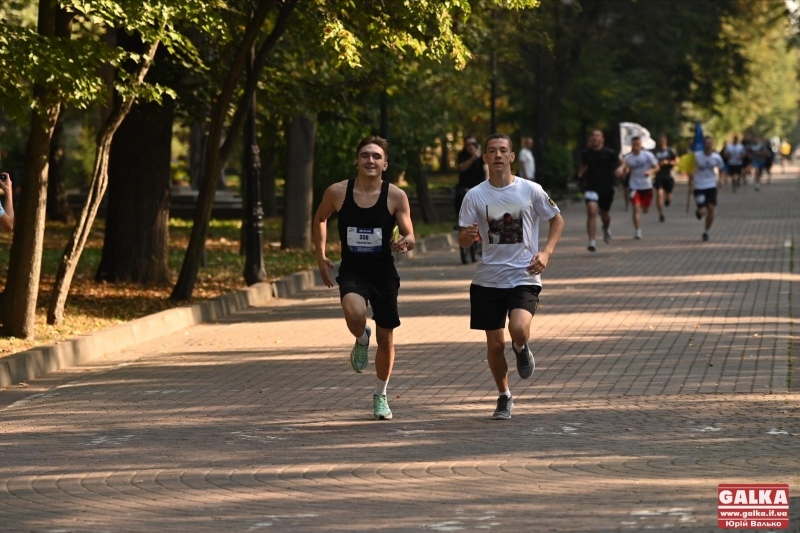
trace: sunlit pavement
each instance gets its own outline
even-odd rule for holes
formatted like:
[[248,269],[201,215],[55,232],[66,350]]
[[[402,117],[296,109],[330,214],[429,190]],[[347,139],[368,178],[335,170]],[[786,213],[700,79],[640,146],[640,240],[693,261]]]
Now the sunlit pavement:
[[643,220],[644,240],[636,241],[619,192],[613,207],[614,242],[587,253],[582,205],[565,210],[566,233],[547,270],[532,341],[537,367],[531,381],[510,377],[517,408],[511,421],[491,421],[496,394],[485,358],[483,333],[468,330],[468,285],[474,267],[460,265],[457,251],[431,253],[401,265],[401,327],[396,331],[397,361],[389,389],[394,421],[372,421],[373,365],[362,375],[353,374],[347,359],[352,342],[340,314],[337,290],[321,289],[136,347],[128,365],[75,370],[31,385],[30,390],[0,392],[5,409],[0,412],[0,531],[563,531],[588,532],[663,529],[717,532],[717,484],[733,482],[789,482],[793,531],[800,529],[800,368],[798,361],[800,183],[794,173],[777,176],[760,190],[722,191],[710,242],[701,242],[702,224],[685,211],[686,188],[680,184],[663,224],[654,209]]

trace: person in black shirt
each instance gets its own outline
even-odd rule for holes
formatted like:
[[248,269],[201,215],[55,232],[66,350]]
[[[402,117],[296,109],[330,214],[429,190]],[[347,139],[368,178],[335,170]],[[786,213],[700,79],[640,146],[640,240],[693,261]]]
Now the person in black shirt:
[[583,152],[578,178],[581,183],[587,208],[587,230],[589,239],[588,250],[592,252],[596,251],[596,220],[599,213],[603,226],[604,240],[608,245],[612,239],[610,228],[610,208],[613,201],[615,180],[622,175],[622,169],[624,164],[616,152],[604,146],[604,134],[597,128],[592,133],[589,139],[589,148]]
[[342,248],[342,259],[336,279],[339,286],[341,303],[348,329],[356,339],[350,355],[351,367],[358,373],[363,372],[368,362],[368,350],[371,334],[366,315],[368,305],[372,307],[378,345],[375,363],[378,382],[373,397],[374,418],[381,420],[392,419],[392,413],[388,406],[386,389],[394,361],[393,329],[400,325],[397,302],[400,280],[394,264],[393,251],[403,253],[414,248],[415,243],[408,199],[402,189],[380,179],[388,166],[388,142],[377,136],[364,138],[359,144],[356,153],[357,176],[353,179],[334,183],[325,192],[313,221],[314,241],[321,278],[327,287],[333,287],[331,275],[334,265],[326,256],[327,221],[334,212],[338,212],[338,230]]
[[455,203],[455,213],[458,218],[462,203],[467,191],[483,182],[488,176],[488,168],[482,158],[481,147],[476,137],[472,136],[467,136],[464,140],[464,148],[459,152],[458,157],[459,180],[456,188]]
[[666,135],[660,135],[657,147],[652,151],[658,161],[660,166],[654,181],[654,188],[656,189],[657,201],[660,222],[665,222],[664,210],[664,206],[669,206],[672,200],[672,196],[674,188],[675,182],[671,172],[673,167],[678,163],[678,157],[675,151],[668,146],[668,140]]

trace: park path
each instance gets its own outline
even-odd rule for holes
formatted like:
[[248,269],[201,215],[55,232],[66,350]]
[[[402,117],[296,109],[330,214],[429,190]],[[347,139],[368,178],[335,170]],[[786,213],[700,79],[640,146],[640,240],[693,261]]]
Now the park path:
[[564,211],[567,229],[546,274],[532,345],[538,366],[532,380],[510,379],[517,405],[512,421],[490,421],[496,394],[486,363],[482,333],[468,330],[468,286],[474,266],[460,266],[455,250],[427,254],[401,264],[401,326],[395,333],[398,357],[389,395],[394,421],[371,421],[372,364],[363,376],[352,373],[347,356],[352,342],[338,308],[337,291],[321,288],[129,349],[127,364],[73,370],[0,410],[0,526],[1,531],[302,531],[556,531],[595,532],[663,529],[716,532],[716,486],[728,482],[789,482],[793,531],[800,531],[800,373],[798,361],[800,182],[793,173],[777,176],[761,190],[723,191],[711,242],[702,243],[700,223],[684,212],[685,188],[680,187],[662,225],[653,211],[644,218],[644,239],[637,242],[619,194],[613,209],[615,240],[592,255],[585,250],[585,217],[580,204]]

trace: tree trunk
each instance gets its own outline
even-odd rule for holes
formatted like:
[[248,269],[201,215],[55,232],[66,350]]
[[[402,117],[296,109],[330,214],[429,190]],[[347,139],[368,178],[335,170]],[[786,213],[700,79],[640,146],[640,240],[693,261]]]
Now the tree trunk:
[[171,144],[175,105],[174,100],[166,97],[161,105],[152,102],[136,104],[119,128],[111,145],[108,172],[108,202],[104,243],[100,265],[96,277],[97,281],[121,282],[160,283],[169,282],[168,253],[169,206],[171,163]]
[[262,202],[265,218],[278,217],[276,182],[277,159],[276,155],[278,139],[278,134],[279,122],[273,118],[265,126],[262,130],[262,144],[265,148],[261,153],[261,162]]
[[451,169],[450,168],[450,160],[449,145],[449,141],[446,135],[441,136],[441,146],[440,169],[440,173],[449,173]]
[[[32,338],[35,331],[35,312],[38,295],[46,211],[48,179],[48,164],[51,138],[61,109],[61,97],[56,92],[36,84],[32,93],[42,106],[40,110],[32,111],[29,137],[27,142],[22,180],[22,201],[17,212],[16,229],[12,242],[9,268],[3,300],[3,320],[5,333],[15,337]],[[60,9],[56,0],[39,0],[38,33],[46,39],[54,37],[69,39],[73,16]]]
[[191,298],[202,258],[218,177],[224,161],[228,158],[233,140],[241,130],[248,100],[257,87],[258,79],[269,54],[286,29],[289,19],[297,4],[297,0],[287,0],[281,4],[279,14],[272,31],[259,48],[253,71],[253,77],[248,79],[231,123],[225,143],[218,150],[214,149],[220,142],[226,116],[244,66],[248,51],[252,46],[274,2],[261,2],[254,16],[248,24],[220,94],[216,99],[212,114],[208,137],[202,184],[199,192],[191,236],[178,280],[171,294],[171,299],[184,300]]
[[292,120],[288,129],[288,134],[286,182],[284,192],[283,228],[282,235],[282,249],[290,248],[307,250],[311,249],[311,227],[313,196],[313,173],[314,151],[316,131],[316,115],[296,115]]
[[190,178],[190,184],[193,189],[198,189],[200,184],[206,139],[205,133],[201,124],[195,121],[190,124],[189,147],[189,156],[188,167]]
[[[51,325],[60,324],[63,320],[64,310],[72,279],[108,183],[108,164],[112,141],[115,133],[133,105],[135,99],[128,95],[125,99],[117,102],[114,110],[104,124],[97,137],[94,170],[87,197],[75,228],[67,244],[58,269],[48,311],[47,322]],[[149,69],[158,47],[159,41],[149,45],[132,83],[141,85]]]
[[66,193],[63,136],[63,113],[60,113],[54,129],[52,138],[50,143],[48,185],[46,216],[48,220],[70,223],[73,219]]
[[408,169],[412,174],[414,180],[417,197],[423,220],[427,223],[434,223],[438,222],[438,216],[435,210],[428,185],[427,169],[420,159],[420,152],[417,150],[409,150],[405,152],[408,163]]

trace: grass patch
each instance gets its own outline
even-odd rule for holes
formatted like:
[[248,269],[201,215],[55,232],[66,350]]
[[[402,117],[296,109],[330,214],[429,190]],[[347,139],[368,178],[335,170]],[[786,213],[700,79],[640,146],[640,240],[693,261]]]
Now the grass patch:
[[[96,283],[94,277],[101,258],[104,232],[104,220],[96,220],[75,273],[65,311],[65,320],[60,326],[47,326],[46,313],[52,291],[58,264],[73,227],[65,224],[48,222],[46,229],[37,309],[35,339],[29,340],[0,337],[0,356],[10,354],[106,328],[153,313],[186,304],[169,300],[173,284],[153,285]],[[239,254],[242,221],[211,220],[206,246],[206,266],[200,269],[191,303],[210,299],[231,291],[246,287],[243,277],[244,257]],[[314,250],[280,250],[281,218],[264,220],[264,259],[268,280],[272,281],[292,273],[317,267]],[[191,222],[173,218],[170,222],[169,266],[173,282],[177,279],[189,241]],[[10,234],[0,234],[0,286],[5,286],[8,266],[11,238]],[[329,224],[327,252],[328,257],[335,261],[339,261],[341,251],[336,222]],[[418,238],[451,231],[451,222],[431,225],[414,224]]]

